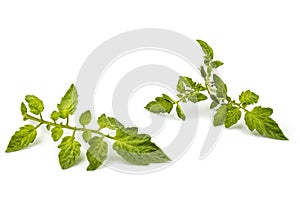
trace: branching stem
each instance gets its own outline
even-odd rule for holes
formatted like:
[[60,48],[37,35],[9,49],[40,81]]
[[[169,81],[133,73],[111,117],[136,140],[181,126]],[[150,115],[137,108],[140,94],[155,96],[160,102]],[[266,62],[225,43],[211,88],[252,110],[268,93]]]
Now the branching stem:
[[52,122],[37,118],[29,114],[24,115],[25,119],[29,119],[33,121],[38,122],[39,124],[36,128],[44,124],[44,125],[48,125],[56,127],[59,127],[71,130],[73,131],[73,136],[76,131],[89,131],[91,132],[99,135],[110,139],[114,139],[115,141],[115,138],[107,134],[102,133],[99,129],[97,130],[90,129],[82,127],[82,128],[77,127],[68,125],[69,124],[58,124],[54,122]]

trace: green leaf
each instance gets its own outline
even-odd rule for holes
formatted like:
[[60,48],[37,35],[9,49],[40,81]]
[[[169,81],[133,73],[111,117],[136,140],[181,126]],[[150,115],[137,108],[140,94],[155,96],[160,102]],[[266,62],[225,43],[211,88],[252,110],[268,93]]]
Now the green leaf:
[[226,117],[225,122],[225,127],[228,128],[235,124],[240,120],[241,116],[241,110],[240,112],[239,108],[235,107],[231,107],[229,108],[228,108]]
[[225,84],[220,77],[215,74],[213,74],[213,79],[217,89],[216,94],[217,92],[217,97],[222,98],[226,98],[227,96],[227,88]]
[[103,114],[99,117],[98,118],[97,122],[100,127],[100,129],[106,128],[108,126],[106,125],[110,123],[109,122],[105,114]]
[[72,84],[64,96],[65,97],[62,97],[60,104],[57,105],[58,110],[60,114],[60,117],[64,119],[68,117],[70,115],[74,114],[75,110],[76,112],[76,107],[78,103],[78,95],[76,87]]
[[184,83],[186,87],[193,88],[195,87],[196,83],[189,77],[184,76],[180,76],[179,79],[180,80]]
[[55,140],[55,142],[59,140],[63,134],[63,129],[60,127],[57,126],[55,127],[50,131],[52,132],[51,136],[53,140],[54,142]]
[[88,130],[85,130],[82,134],[82,136],[85,142],[89,142],[90,138],[91,140],[92,132]]
[[213,101],[210,105],[210,109],[212,109],[216,107],[217,105],[218,107],[218,103],[217,103]]
[[165,94],[162,94],[162,97],[166,100],[167,100],[173,104],[176,102],[172,99],[172,98]]
[[185,91],[185,87],[183,81],[180,79],[179,79],[177,84],[176,89],[179,93],[184,93]]
[[205,91],[206,89],[207,88],[202,85],[203,84],[197,83],[194,87],[193,89],[196,91]]
[[254,104],[258,102],[259,98],[259,96],[253,92],[252,92],[249,90],[242,92],[239,97],[240,102],[242,103],[243,107],[246,107],[248,105]]
[[178,103],[176,107],[176,112],[179,118],[183,120],[187,119],[186,118],[186,117],[180,105]]
[[146,109],[151,112],[156,113],[170,113],[173,108],[173,103],[167,100],[162,97],[157,97],[156,96],[155,101],[152,101],[145,106],[145,110]]
[[22,101],[20,109],[21,111],[22,116],[25,117],[27,114],[27,107],[26,106]]
[[206,100],[207,98],[208,97],[203,94],[199,92],[193,92],[188,95],[188,100],[194,103],[195,103]]
[[200,69],[201,76],[206,79],[206,77],[207,75],[205,70],[203,66],[201,66]]
[[209,81],[213,70],[212,66],[208,65],[210,66],[207,66],[207,78]]
[[51,129],[51,125],[47,124],[46,127],[47,130],[49,131]]
[[145,134],[138,134],[138,128],[136,127],[128,127],[126,128],[120,129],[116,131],[115,139],[118,140],[130,140],[135,137],[137,136],[141,138],[142,138],[142,135],[146,140],[147,141],[151,139],[151,137],[149,135]]
[[197,41],[200,45],[205,55],[205,58],[209,61],[213,60],[214,54],[212,49],[207,43],[202,40],[197,40]]
[[214,95],[212,95],[214,94],[210,95],[210,97],[215,103],[219,104],[219,102],[218,98]]
[[89,166],[87,168],[88,171],[92,171],[95,170],[102,165],[105,160],[106,160],[108,151],[108,146],[106,142],[104,140],[103,142],[103,137],[99,138],[101,137],[95,136],[97,137],[93,137],[89,142],[90,146],[86,153],[86,156],[89,162]]
[[119,121],[114,118],[110,117],[108,117],[104,114],[103,114],[98,118],[97,122],[100,127],[100,129],[107,128],[112,130],[116,130],[121,128],[125,128],[124,127]]
[[283,133],[278,124],[271,118],[270,117],[274,111],[270,108],[264,108],[260,106],[253,108],[252,112],[247,112],[245,115],[245,122],[251,132],[252,131],[257,130],[258,133],[262,136],[275,139],[282,140],[288,140],[284,134]]
[[50,117],[53,121],[57,121],[60,117],[60,113],[56,111],[53,111],[50,116]]
[[222,66],[224,63],[220,61],[213,61],[209,64],[211,64],[212,68],[216,69],[217,68],[220,66]]
[[213,123],[215,127],[216,126],[219,126],[224,124],[226,118],[227,110],[227,105],[223,105],[219,107],[216,114],[215,114]]
[[26,125],[23,127],[21,127],[19,131],[15,132],[15,133],[11,138],[6,150],[6,152],[13,152],[21,150],[25,148],[30,144],[33,143],[37,135],[37,133],[35,127],[32,125]]
[[63,138],[62,141],[58,147],[59,149],[60,147],[59,158],[59,162],[62,169],[67,169],[71,167],[75,164],[78,159],[80,155],[80,149],[81,145],[79,142],[75,141],[75,137],[73,136],[67,136]]
[[44,109],[44,105],[42,101],[37,97],[33,95],[26,95],[25,99],[28,104],[29,108],[31,113],[38,115],[41,114]]
[[177,91],[181,93],[184,93],[186,90],[186,88],[195,89],[196,87],[196,83],[189,77],[183,76],[179,76],[179,79],[177,85]]
[[191,89],[195,89],[196,83],[189,77],[183,76],[179,76],[179,78],[177,86],[177,91],[181,93],[185,92],[186,91],[186,87]]
[[80,124],[83,126],[84,126],[88,125],[91,121],[91,116],[92,118],[91,113],[91,112],[92,111],[88,110],[83,113],[81,115],[79,119]]
[[136,131],[138,129],[122,129],[124,130],[119,129],[116,133],[116,141],[113,145],[113,149],[122,157],[127,161],[134,164],[141,165],[146,165],[152,163],[160,163],[170,161],[168,157],[155,143],[151,142],[151,137],[146,134],[137,134]]

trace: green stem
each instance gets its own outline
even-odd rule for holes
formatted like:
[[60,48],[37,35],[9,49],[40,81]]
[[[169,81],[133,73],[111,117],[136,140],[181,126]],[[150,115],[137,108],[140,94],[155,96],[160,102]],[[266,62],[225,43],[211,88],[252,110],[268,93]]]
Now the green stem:
[[212,95],[211,88],[209,85],[209,81],[211,74],[210,72],[210,75],[206,75],[206,77],[203,77],[205,86],[207,88],[205,88],[209,95],[211,96]]
[[57,124],[53,122],[52,122],[37,118],[28,114],[26,114],[25,118],[28,119],[41,123],[35,128],[37,128],[43,124],[52,126],[56,127],[58,126],[62,128],[68,129],[73,131],[73,137],[76,131],[89,131],[93,133],[97,134],[110,139],[114,139],[115,141],[115,138],[107,134],[100,132],[100,130],[96,130],[84,128],[79,128],[72,126],[67,125],[69,124],[63,125],[65,124]]
[[74,137],[76,132],[76,126],[74,130],[73,129],[72,137]]
[[205,80],[205,84],[206,90],[211,97],[211,92],[209,88],[209,86]]
[[243,107],[238,103],[237,104],[234,100],[231,100],[227,102],[237,106],[241,109],[245,111],[246,113],[249,112],[250,112],[250,111]]
[[67,117],[66,125],[68,126],[69,124],[69,114]]
[[[228,96],[225,98],[224,99],[225,100],[228,102],[229,105],[230,103],[237,106],[241,109],[245,111],[246,113],[250,111],[240,105],[241,104],[237,103],[233,100],[231,100]],[[209,85],[209,78],[204,78],[204,79],[206,90],[211,97],[212,91],[210,90],[211,88]],[[220,99],[222,100],[222,99],[224,98]]]
[[[184,93],[185,95],[177,100],[176,102],[175,100],[175,104],[178,105],[178,103],[182,101],[184,99],[186,99],[188,94]],[[190,91],[192,92],[191,89]]]
[[179,101],[180,103],[184,97],[181,98],[176,101],[175,102],[174,104],[178,105]]
[[40,127],[43,123],[39,123],[35,128],[36,129]]

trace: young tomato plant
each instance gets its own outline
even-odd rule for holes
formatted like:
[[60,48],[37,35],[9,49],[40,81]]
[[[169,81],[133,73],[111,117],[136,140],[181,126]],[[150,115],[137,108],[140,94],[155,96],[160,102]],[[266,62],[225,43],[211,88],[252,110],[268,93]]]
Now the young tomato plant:
[[[107,158],[108,152],[108,145],[106,140],[114,140],[112,147],[121,157],[130,163],[138,165],[147,165],[151,163],[159,163],[171,161],[170,159],[156,144],[151,141],[151,136],[146,134],[140,134],[137,127],[126,127],[113,117],[108,117],[103,113],[97,120],[99,128],[94,130],[87,127],[93,118],[89,110],[82,113],[79,119],[80,127],[73,126],[69,124],[69,117],[75,113],[78,102],[78,95],[76,87],[72,84],[63,97],[57,106],[57,110],[53,111],[50,116],[50,120],[45,120],[42,115],[44,108],[43,101],[33,95],[26,95],[25,99],[27,106],[23,101],[21,104],[21,111],[24,121],[29,121],[37,123],[35,126],[29,123],[20,128],[11,138],[6,150],[6,152],[13,152],[21,150],[27,147],[36,140],[38,128],[43,125],[51,132],[51,136],[54,142],[60,141],[58,147],[60,151],[58,156],[60,165],[63,170],[71,167],[76,164],[81,153],[81,144],[75,137],[77,132],[81,133],[84,141],[90,145],[86,153],[86,157],[89,162],[87,170],[95,170],[101,166]],[[212,48],[205,42],[201,40],[197,40],[204,53],[204,66],[200,66],[199,71],[204,80],[203,84],[194,82],[192,79],[186,76],[180,76],[176,88],[178,92],[176,101],[166,94],[163,94],[147,104],[145,107],[148,111],[155,113],[170,113],[175,106],[177,115],[182,120],[187,119],[180,104],[189,102],[196,103],[206,100],[210,98],[212,101],[209,108],[217,110],[212,123],[216,126],[225,125],[226,129],[238,123],[244,112],[244,121],[246,125],[251,132],[255,131],[262,136],[280,140],[288,140],[277,123],[271,117],[273,110],[267,107],[257,106],[259,96],[250,90],[243,91],[239,96],[239,100],[234,100],[228,95],[227,86],[219,76],[215,74],[214,70],[224,64],[221,61],[213,60],[214,56]],[[114,131],[116,133],[112,135],[103,133],[104,128]]]
[[[30,120],[37,123],[37,125],[27,124],[20,128],[12,137],[7,147],[6,152],[13,152],[21,150],[33,143],[37,135],[37,130],[40,126],[45,125],[48,131],[51,131],[51,136],[54,142],[60,141],[58,147],[60,151],[58,156],[60,165],[63,170],[71,167],[77,162],[81,152],[81,146],[80,142],[76,140],[75,133],[80,132],[85,142],[90,145],[86,153],[86,157],[89,162],[87,170],[94,170],[98,168],[103,164],[107,157],[108,149],[107,139],[114,140],[113,149],[124,159],[132,164],[141,165],[147,165],[151,163],[158,163],[170,161],[169,157],[152,141],[150,135],[138,133],[138,128],[134,127],[126,127],[116,119],[102,114],[97,120],[99,127],[96,131],[87,127],[92,120],[92,116],[89,110],[82,113],[79,120],[82,127],[71,126],[69,123],[69,117],[75,113],[78,102],[78,95],[76,87],[72,84],[57,106],[57,110],[53,111],[50,116],[51,120],[44,120],[42,113],[44,110],[44,102],[34,95],[28,95],[25,97],[28,107],[22,101],[21,106],[21,111],[24,121]],[[115,131],[115,136],[105,134],[101,131],[105,128]],[[72,134],[65,136],[66,130],[70,130]]]
[[[217,126],[225,125],[226,129],[237,123],[241,118],[243,111],[244,115],[244,120],[246,125],[250,131],[256,130],[259,135],[266,137],[281,140],[288,140],[276,122],[271,117],[273,110],[267,107],[256,106],[250,110],[249,106],[257,103],[259,99],[259,96],[250,90],[243,91],[239,96],[239,100],[234,100],[228,95],[227,86],[219,76],[214,73],[214,70],[223,65],[223,62],[217,60],[213,60],[214,56],[214,53],[211,47],[205,42],[201,40],[197,40],[204,53],[204,66],[200,66],[199,71],[204,80],[203,84],[194,82],[191,78],[184,76],[180,76],[176,88],[178,92],[176,101],[166,94],[156,98],[144,107],[149,111],[155,113],[170,113],[175,105],[177,116],[184,121],[186,117],[179,103],[185,103],[190,102],[195,103],[206,100],[210,98],[212,101],[210,105],[210,109],[216,109],[216,113],[214,117],[213,124]],[[203,94],[205,92],[208,94]]]

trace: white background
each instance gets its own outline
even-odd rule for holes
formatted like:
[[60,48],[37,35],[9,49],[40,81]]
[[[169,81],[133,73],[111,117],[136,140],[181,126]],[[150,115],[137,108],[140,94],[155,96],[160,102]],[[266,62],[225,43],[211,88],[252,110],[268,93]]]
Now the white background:
[[[299,199],[300,160],[300,135],[297,130],[299,108],[297,106],[299,81],[297,75],[300,40],[299,21],[300,16],[298,2],[290,0],[280,1],[235,1],[231,0],[213,1],[140,1],[50,1],[11,1],[0,2],[0,86],[1,90],[0,113],[0,199],[61,199],[65,198],[134,199],[288,199]],[[198,160],[199,152],[205,136],[207,124],[204,124],[190,149],[180,160],[164,170],[155,173],[143,175],[133,175],[120,173],[105,167],[93,172],[85,172],[88,163],[84,160],[69,170],[61,171],[57,159],[57,144],[52,142],[47,132],[42,129],[34,145],[24,151],[8,154],[4,152],[11,136],[23,123],[19,111],[19,106],[25,94],[35,94],[43,99],[48,113],[55,108],[57,102],[70,84],[75,81],[81,66],[88,55],[100,44],[114,35],[134,29],[148,27],[170,29],[192,38],[205,40],[212,46],[218,59],[222,60],[225,64],[219,71],[222,77],[227,84],[231,95],[237,97],[239,92],[248,88],[260,94],[260,103],[264,106],[271,106],[274,110],[273,118],[278,122],[288,138],[288,142],[278,141],[252,136],[243,125],[237,125],[229,130],[225,130],[215,150],[205,160]],[[210,122],[201,114],[203,123]]]

